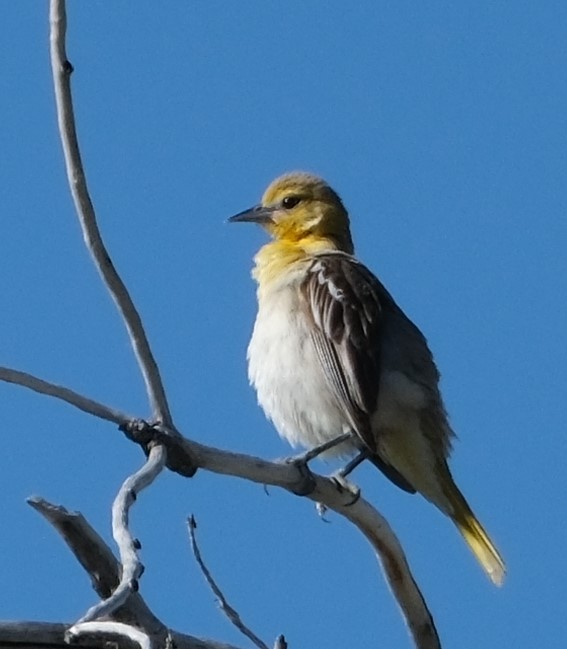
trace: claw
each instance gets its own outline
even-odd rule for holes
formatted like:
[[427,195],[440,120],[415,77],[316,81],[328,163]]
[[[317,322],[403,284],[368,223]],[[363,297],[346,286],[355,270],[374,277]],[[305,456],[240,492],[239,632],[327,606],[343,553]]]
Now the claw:
[[326,451],[352,438],[354,433],[348,432],[340,435],[324,443],[298,455],[285,459],[284,462],[288,464],[292,464],[296,466],[300,474],[300,480],[299,485],[293,492],[301,496],[305,496],[311,494],[315,487],[315,480],[312,473],[308,467],[308,463],[315,458]]
[[316,504],[316,510],[318,514],[322,521],[326,523],[330,523],[330,522],[326,517],[326,513],[328,509],[327,506],[322,503],[318,502]]
[[345,506],[351,506],[355,504],[359,499],[361,495],[361,491],[360,488],[347,480],[345,478],[342,474],[342,470],[331,476],[331,479],[334,483],[337,489],[341,494],[346,493],[351,496],[351,500],[345,503]]

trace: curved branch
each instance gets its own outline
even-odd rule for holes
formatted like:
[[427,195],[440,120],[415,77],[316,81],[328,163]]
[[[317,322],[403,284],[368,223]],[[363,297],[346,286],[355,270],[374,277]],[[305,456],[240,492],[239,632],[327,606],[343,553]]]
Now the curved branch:
[[[360,498],[353,504],[352,494],[347,491],[337,489],[337,484],[328,478],[313,474],[313,488],[307,497],[342,515],[356,525],[372,545],[383,568],[389,584],[398,602],[418,649],[440,649],[440,642],[432,618],[425,601],[412,575],[400,543],[386,521],[372,505]],[[125,421],[121,426],[131,440],[146,448],[153,443],[161,444],[167,448],[168,468],[186,477],[193,475],[195,468],[201,468],[219,474],[242,478],[264,485],[278,486],[296,495],[304,486],[304,477],[293,465],[267,461],[263,459],[206,446],[185,438],[176,430],[160,426],[140,425],[140,420],[128,419],[126,415],[118,413],[117,417],[104,417],[116,423]],[[0,373],[0,379],[8,380],[5,373],[10,373],[13,382],[46,394],[52,394],[92,414],[97,414],[80,405],[86,398],[60,386],[55,386],[27,374],[4,368]],[[63,397],[68,394],[76,395],[79,399]],[[45,389],[37,389],[36,385],[46,385]],[[102,410],[116,412],[101,405]]]
[[[177,431],[161,426],[139,426],[139,421],[90,400],[68,389],[45,382],[28,374],[0,367],[0,379],[23,385],[36,391],[55,396],[85,411],[120,424],[126,430],[129,437],[145,447],[153,441],[168,448],[168,466],[182,475],[193,475],[186,469],[198,467],[220,474],[243,478],[264,485],[278,486],[295,494],[303,488],[304,478],[293,465],[271,462],[250,456],[225,451],[193,442],[181,436]],[[381,563],[388,581],[419,649],[439,649],[440,643],[431,614],[409,568],[400,544],[387,522],[369,503],[360,498],[352,505],[352,494],[337,489],[336,483],[327,478],[313,474],[314,487],[307,497],[342,515],[356,525],[372,545]],[[124,585],[119,592],[121,597],[130,590]],[[96,403],[96,408],[83,407],[85,403]],[[98,412],[115,413],[111,416],[102,415]],[[92,619],[91,611],[86,614]],[[125,584],[130,582],[130,576]]]
[[343,509],[340,513],[354,524],[364,535],[372,546],[386,576],[387,580],[405,619],[416,645],[420,649],[441,649],[440,640],[431,614],[409,568],[404,552],[399,541],[388,523],[377,510],[363,500],[358,508],[354,507],[352,511],[349,507]]
[[124,637],[139,645],[140,649],[153,649],[153,644],[151,638],[142,631],[132,626],[120,622],[106,621],[93,621],[89,622],[80,622],[75,624],[66,631],[65,640],[69,642],[74,642],[80,637],[86,635],[106,635]]
[[[441,644],[433,619],[422,594],[413,577],[402,546],[386,520],[370,503],[357,496],[353,503],[353,492],[338,487],[335,480],[312,473],[312,489],[305,497],[334,511],[347,519],[361,531],[373,547],[408,626],[417,649],[441,649]],[[202,445],[177,435],[169,437],[167,430],[162,427],[153,427],[153,432],[157,440],[167,445],[169,455],[175,456],[174,462],[181,465],[186,461],[194,462],[196,467],[220,474],[243,478],[260,484],[280,487],[294,494],[299,493],[304,486],[305,476],[292,464],[267,461],[256,457],[230,452]]]
[[108,254],[99,230],[93,205],[89,193],[78,144],[70,84],[70,78],[73,68],[67,58],[65,42],[66,30],[66,19],[65,0],[50,0],[50,48],[57,109],[58,124],[62,142],[69,184],[83,233],[84,240],[93,261],[104,281],[118,309],[127,329],[138,364],[142,373],[154,418],[172,427],[172,420],[162,380],[142,324],[140,316],[125,285],[116,270]]
[[136,592],[138,588],[137,581],[143,571],[143,567],[138,557],[139,541],[134,539],[128,527],[129,509],[135,501],[138,493],[151,484],[164,468],[167,454],[164,445],[156,444],[151,447],[149,455],[144,466],[126,480],[121,487],[112,507],[112,520],[113,536],[119,549],[122,572],[119,584],[111,596],[92,607],[85,614],[76,624],[80,626],[95,619],[109,616],[118,608],[124,604],[132,592]]

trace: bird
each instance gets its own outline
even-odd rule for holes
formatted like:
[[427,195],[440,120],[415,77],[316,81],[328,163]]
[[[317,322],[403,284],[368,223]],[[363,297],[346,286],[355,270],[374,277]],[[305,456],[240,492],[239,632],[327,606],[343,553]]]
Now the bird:
[[341,441],[322,455],[367,458],[397,486],[410,493],[418,492],[451,519],[493,584],[502,585],[506,570],[502,557],[454,481],[448,463],[454,436],[439,388],[440,375],[424,335],[404,313],[377,277],[355,257],[349,215],[339,195],[321,177],[305,172],[291,172],[275,179],[266,189],[259,204],[230,218],[228,222],[249,222],[261,225],[272,239],[256,253],[252,275],[257,284],[258,310],[247,352],[249,382],[256,390],[258,402],[281,436],[293,446],[311,449]]

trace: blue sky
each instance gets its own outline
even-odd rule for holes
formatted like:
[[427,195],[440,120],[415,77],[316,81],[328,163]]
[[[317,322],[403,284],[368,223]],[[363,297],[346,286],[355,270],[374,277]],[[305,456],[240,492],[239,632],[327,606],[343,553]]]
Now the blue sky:
[[[225,225],[225,218],[255,203],[271,178],[287,170],[304,169],[323,174],[342,196],[351,214],[358,255],[374,270],[429,339],[443,376],[442,387],[458,438],[452,462],[455,478],[505,556],[510,574],[503,590],[491,587],[449,522],[422,499],[399,492],[371,467],[358,469],[355,479],[396,530],[431,609],[445,648],[560,648],[567,645],[565,531],[567,264],[567,5],[563,2],[318,2],[148,2],[69,2],[69,55],[76,69],[73,81],[76,112],[85,165],[101,227],[114,260],[141,311],[168,389],[177,426],[188,436],[203,443],[272,458],[290,453],[258,409],[246,379],[245,350],[256,308],[250,258],[266,238],[258,229]],[[269,643],[283,632],[291,646],[411,647],[411,642],[369,547],[337,516],[322,524],[310,503],[277,491],[201,472],[192,481],[166,474],[138,500],[131,519],[146,567],[140,590],[156,614],[175,629],[247,646],[218,612],[190,553],[184,520],[196,515],[201,549],[211,570],[245,620]],[[0,320],[0,364],[28,371],[144,417],[147,413],[144,391],[122,325],[84,250],[67,187],[56,126],[48,51],[47,2],[1,3],[0,123],[0,271],[3,308]],[[33,493],[82,512],[110,540],[110,502],[123,479],[140,465],[142,453],[109,425],[16,387],[0,384],[3,424],[0,480],[3,520],[0,536],[0,618],[71,621],[95,601],[87,579],[58,537],[23,501]]]

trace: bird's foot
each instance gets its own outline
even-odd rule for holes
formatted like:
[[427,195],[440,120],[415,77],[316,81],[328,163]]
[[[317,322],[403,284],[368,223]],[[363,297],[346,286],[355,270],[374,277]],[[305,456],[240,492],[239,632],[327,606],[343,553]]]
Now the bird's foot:
[[295,456],[287,458],[283,461],[287,464],[292,464],[297,468],[300,475],[300,479],[297,488],[293,489],[294,493],[300,496],[305,496],[311,494],[315,488],[315,479],[308,465],[309,462],[326,451],[353,437],[351,432],[343,434],[305,452]]
[[360,499],[361,491],[359,487],[346,479],[341,470],[329,477],[335,485],[338,491],[342,494],[348,494],[349,500],[343,504],[348,507],[353,505]]
[[292,490],[298,495],[305,496],[313,492],[315,485],[315,479],[308,465],[309,462],[325,452],[352,438],[354,433],[348,432],[340,435],[324,443],[298,455],[287,458],[282,461],[287,464],[291,464],[297,467],[301,477],[297,488]]

